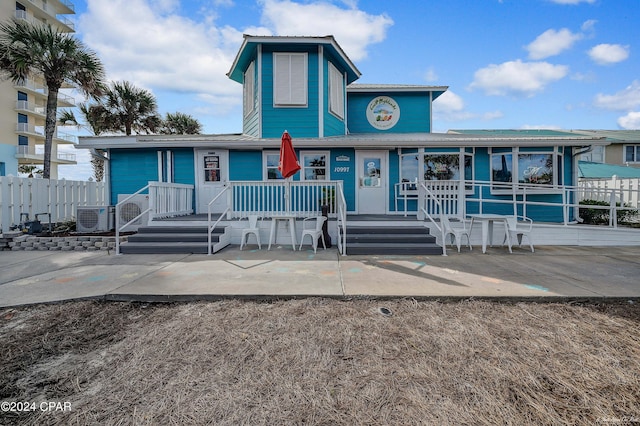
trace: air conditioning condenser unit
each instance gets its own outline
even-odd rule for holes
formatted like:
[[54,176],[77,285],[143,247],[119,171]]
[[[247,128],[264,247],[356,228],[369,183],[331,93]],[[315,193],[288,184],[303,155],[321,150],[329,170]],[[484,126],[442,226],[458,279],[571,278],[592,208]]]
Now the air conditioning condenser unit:
[[135,220],[123,231],[137,231],[138,227],[147,223],[148,219],[148,213],[142,215],[140,214],[149,209],[149,196],[144,194],[137,194],[130,198],[131,194],[118,194],[119,214],[119,223],[121,227],[135,218]]
[[76,232],[106,232],[114,229],[115,213],[115,206],[78,206],[76,210]]

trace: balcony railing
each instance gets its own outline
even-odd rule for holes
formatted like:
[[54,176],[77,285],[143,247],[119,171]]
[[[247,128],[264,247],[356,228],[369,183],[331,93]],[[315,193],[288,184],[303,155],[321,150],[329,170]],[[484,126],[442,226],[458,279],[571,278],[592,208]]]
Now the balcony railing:
[[[22,145],[17,147],[16,152],[16,156],[19,158],[26,158],[34,160],[44,161],[44,146],[32,146]],[[75,154],[71,153],[59,153],[53,157],[59,161],[71,162],[75,162],[77,158]]]
[[[48,94],[48,89],[45,85],[37,83],[34,81],[29,79],[21,82],[16,83],[14,87],[19,90],[26,90],[46,97]],[[75,98],[66,94],[59,92],[58,97],[59,104],[66,104],[69,106],[75,105]]]
[[[35,136],[39,138],[45,138],[45,130],[44,126],[35,126],[28,123],[18,123],[16,126],[16,132],[30,135]],[[63,132],[55,130],[53,138],[59,141],[63,140],[69,143],[76,143],[77,137],[73,135]]]
[[46,116],[46,107],[44,106],[34,104],[27,101],[17,101],[16,104],[16,109],[19,110],[23,111],[27,111],[44,116],[45,114]]

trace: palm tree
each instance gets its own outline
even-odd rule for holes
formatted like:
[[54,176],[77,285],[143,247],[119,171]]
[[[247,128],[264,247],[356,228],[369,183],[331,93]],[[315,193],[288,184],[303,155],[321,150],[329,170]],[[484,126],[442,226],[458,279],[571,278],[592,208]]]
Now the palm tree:
[[157,129],[161,126],[162,120],[157,112],[157,104],[155,96],[148,90],[138,88],[127,81],[113,83],[107,90],[104,97],[103,104],[112,120],[110,124],[110,130],[124,133],[130,136],[134,131],[137,133],[155,133]]
[[35,74],[42,75],[48,89],[45,126],[44,163],[43,178],[50,178],[52,141],[56,125],[58,93],[64,82],[70,82],[88,96],[93,97],[102,94],[104,75],[104,68],[97,55],[71,34],[59,33],[49,24],[31,24],[25,21],[19,20],[0,24],[0,71],[13,82],[20,82]]
[[[58,118],[58,124],[63,125],[74,125],[79,128],[83,127],[87,128],[95,135],[99,135],[109,130],[110,126],[110,117],[106,109],[100,104],[91,105],[86,103],[81,103],[79,108],[87,124],[83,125],[77,120],[73,111],[68,110],[62,111]],[[91,160],[90,160],[96,181],[101,182],[104,177],[104,157],[107,153],[99,148],[91,151]]]
[[190,115],[179,112],[174,113],[167,113],[161,131],[164,134],[176,134],[187,135],[200,134],[202,130],[202,124],[196,119]]

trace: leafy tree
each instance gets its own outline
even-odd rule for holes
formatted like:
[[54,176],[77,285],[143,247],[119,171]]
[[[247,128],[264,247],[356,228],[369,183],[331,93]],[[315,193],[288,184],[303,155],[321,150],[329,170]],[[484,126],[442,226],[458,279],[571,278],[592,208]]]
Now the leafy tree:
[[50,24],[32,24],[22,20],[0,23],[0,70],[4,76],[14,82],[21,82],[33,75],[41,75],[44,79],[48,90],[46,110],[43,178],[50,178],[52,142],[56,125],[58,93],[63,83],[70,82],[89,97],[99,96],[103,91],[104,69],[97,55],[72,35],[67,33],[58,33]]
[[167,113],[162,126],[160,133],[165,134],[176,134],[185,135],[200,134],[202,130],[202,124],[196,119],[190,115],[179,112],[174,113]]

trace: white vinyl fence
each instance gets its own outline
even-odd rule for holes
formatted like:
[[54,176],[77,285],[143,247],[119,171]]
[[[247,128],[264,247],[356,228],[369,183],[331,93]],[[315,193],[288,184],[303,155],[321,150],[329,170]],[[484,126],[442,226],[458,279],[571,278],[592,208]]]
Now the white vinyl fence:
[[[0,177],[0,232],[6,232],[13,226],[21,223],[21,214],[28,214],[31,221],[35,218],[35,214],[50,213],[52,223],[73,219],[76,214],[76,207],[81,206],[100,206],[107,205],[106,183],[101,182],[61,180],[32,178],[10,177]],[[48,221],[48,216],[40,216],[39,219],[44,222]]]
[[580,191],[580,201],[585,200],[593,200],[610,202],[612,194],[615,198],[615,201],[636,209],[640,208],[640,179],[636,178],[618,178],[615,176],[609,179],[580,179],[579,183]]

